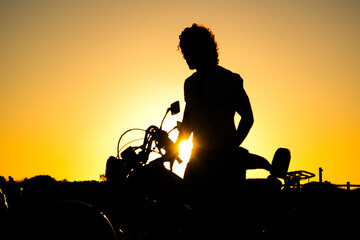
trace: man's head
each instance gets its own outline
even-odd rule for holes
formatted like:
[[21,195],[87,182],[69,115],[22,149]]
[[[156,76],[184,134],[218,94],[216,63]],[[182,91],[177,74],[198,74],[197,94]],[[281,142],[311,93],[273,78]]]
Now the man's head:
[[198,69],[205,66],[218,65],[219,61],[218,56],[218,47],[214,35],[211,30],[201,25],[193,24],[191,27],[185,28],[179,37],[180,41],[179,43],[179,47],[190,69]]

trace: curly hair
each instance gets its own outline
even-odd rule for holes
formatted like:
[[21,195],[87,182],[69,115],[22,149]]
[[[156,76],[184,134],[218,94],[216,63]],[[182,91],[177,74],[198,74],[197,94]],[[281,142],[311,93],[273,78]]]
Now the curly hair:
[[185,28],[179,37],[179,44],[178,48],[180,48],[185,60],[188,55],[195,55],[199,57],[203,60],[209,62],[209,63],[219,65],[218,52],[218,45],[215,39],[215,37],[212,31],[204,26],[200,25],[194,23],[191,27]]

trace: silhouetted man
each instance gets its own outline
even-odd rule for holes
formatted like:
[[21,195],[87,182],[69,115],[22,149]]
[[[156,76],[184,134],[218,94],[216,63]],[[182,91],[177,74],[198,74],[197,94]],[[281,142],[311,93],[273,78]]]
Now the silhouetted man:
[[[185,80],[184,91],[186,105],[182,123],[177,143],[187,139],[193,133],[193,148],[190,160],[185,171],[184,180],[190,192],[192,207],[207,215],[211,204],[211,211],[215,210],[213,204],[227,193],[222,192],[232,180],[231,170],[237,168],[239,175],[241,170],[232,164],[241,164],[239,159],[235,159],[234,153],[239,151],[239,146],[247,136],[254,122],[252,110],[248,97],[243,87],[243,80],[239,75],[219,66],[218,51],[217,43],[211,30],[203,26],[193,24],[190,28],[185,28],[179,37],[180,41],[179,46],[184,57],[190,69],[197,71]],[[240,115],[241,119],[236,129],[234,122],[235,112]],[[241,178],[245,176],[243,171]]]

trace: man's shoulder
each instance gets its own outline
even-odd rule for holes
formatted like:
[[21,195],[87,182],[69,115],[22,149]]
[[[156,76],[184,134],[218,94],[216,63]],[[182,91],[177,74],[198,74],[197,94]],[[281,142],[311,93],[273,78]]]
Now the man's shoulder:
[[228,69],[225,68],[219,65],[217,68],[218,72],[220,72],[224,74],[227,74],[232,75],[237,73],[234,73]]
[[238,83],[242,84],[243,82],[243,80],[240,75],[241,74],[235,73],[221,66],[218,66],[218,74],[222,76],[227,80],[232,82],[233,83],[238,84]]

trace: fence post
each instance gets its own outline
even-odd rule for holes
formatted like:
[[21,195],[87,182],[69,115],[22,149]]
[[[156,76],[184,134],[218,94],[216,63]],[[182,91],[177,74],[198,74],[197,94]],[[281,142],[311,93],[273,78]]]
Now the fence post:
[[319,171],[319,182],[322,183],[322,174],[323,170],[320,166]]
[[350,182],[348,180],[347,185],[347,190],[350,191]]

